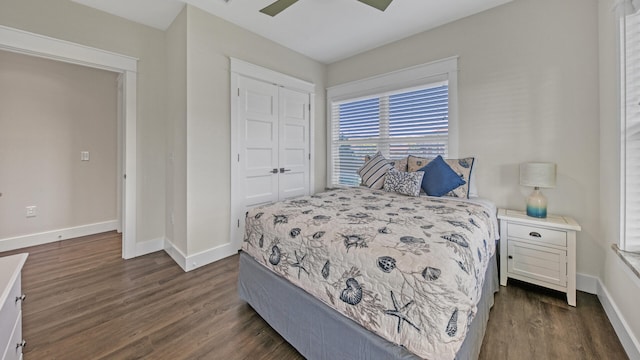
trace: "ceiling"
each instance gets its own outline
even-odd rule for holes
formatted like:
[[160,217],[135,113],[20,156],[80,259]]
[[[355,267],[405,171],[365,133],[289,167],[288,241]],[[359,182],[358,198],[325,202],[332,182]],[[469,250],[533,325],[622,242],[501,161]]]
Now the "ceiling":
[[436,27],[508,2],[513,0],[394,0],[384,13],[356,0],[300,0],[273,18],[258,11],[275,0],[176,0],[71,0],[139,23],[166,30],[185,3],[192,5],[307,56],[320,62],[328,64],[377,47]]

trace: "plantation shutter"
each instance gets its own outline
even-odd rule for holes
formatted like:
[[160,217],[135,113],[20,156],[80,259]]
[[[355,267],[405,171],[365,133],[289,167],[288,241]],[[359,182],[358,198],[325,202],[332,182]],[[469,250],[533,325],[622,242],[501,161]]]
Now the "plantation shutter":
[[365,155],[371,155],[380,150],[385,157],[393,159],[403,158],[410,154],[432,157],[439,155],[447,156],[448,150],[449,108],[449,88],[446,81],[430,85],[360,98],[331,103],[331,142],[332,184],[355,186],[361,183],[357,171],[364,162]]
[[334,174],[333,184],[339,184],[351,186],[359,186],[360,180],[357,171],[364,161],[364,156],[374,154],[378,148],[376,143],[370,140],[380,138],[380,98],[371,98],[332,105],[332,117],[340,120],[334,123],[332,134]]
[[388,156],[392,158],[402,158],[410,154],[431,157],[442,155],[446,157],[448,150],[448,85],[442,85],[434,87],[396,94],[389,96],[389,138],[390,144]]

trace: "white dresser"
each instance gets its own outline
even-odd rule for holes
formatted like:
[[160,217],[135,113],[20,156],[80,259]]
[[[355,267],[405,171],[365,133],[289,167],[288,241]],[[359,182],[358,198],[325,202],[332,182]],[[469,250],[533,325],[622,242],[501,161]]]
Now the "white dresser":
[[0,258],[0,355],[2,360],[7,360],[22,359],[22,349],[26,344],[22,337],[22,303],[25,298],[21,288],[21,272],[28,255],[25,253]]
[[500,223],[500,284],[506,287],[508,278],[513,278],[567,293],[567,300],[569,305],[576,306],[576,232],[581,230],[580,225],[572,218],[565,216],[549,215],[545,218],[539,218],[529,217],[522,211],[499,209],[498,216]]

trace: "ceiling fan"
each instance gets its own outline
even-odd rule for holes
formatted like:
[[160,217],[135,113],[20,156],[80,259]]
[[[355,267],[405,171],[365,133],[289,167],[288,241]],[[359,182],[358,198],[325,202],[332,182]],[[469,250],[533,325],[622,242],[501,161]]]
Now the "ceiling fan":
[[[259,11],[263,13],[269,15],[273,17],[298,1],[299,0],[278,0],[266,7]],[[357,0],[363,3],[371,6],[384,12],[386,9],[393,0]]]

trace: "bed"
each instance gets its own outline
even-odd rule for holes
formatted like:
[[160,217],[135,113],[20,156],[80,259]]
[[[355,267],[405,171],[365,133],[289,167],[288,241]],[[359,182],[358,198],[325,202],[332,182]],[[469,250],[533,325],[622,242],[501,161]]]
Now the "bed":
[[489,201],[426,196],[414,197],[360,187],[338,189],[252,209],[247,213],[244,244],[240,255],[239,295],[304,356],[310,359],[475,359],[479,353],[489,313],[498,284],[495,241],[498,237],[495,208]]

